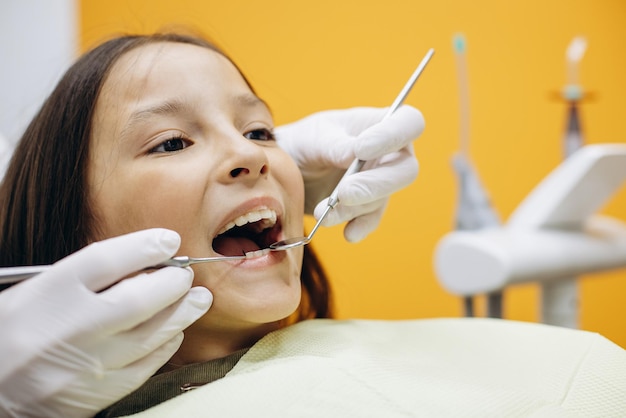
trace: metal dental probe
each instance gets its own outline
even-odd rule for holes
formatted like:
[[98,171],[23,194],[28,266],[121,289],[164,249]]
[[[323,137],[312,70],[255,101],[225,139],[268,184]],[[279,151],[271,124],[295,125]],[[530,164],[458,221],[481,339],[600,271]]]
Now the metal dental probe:
[[[328,214],[339,202],[338,195],[338,190],[339,186],[344,179],[349,176],[360,171],[367,161],[355,159],[340,180],[328,199],[327,207],[310,232],[308,236],[296,237],[290,238],[273,243],[268,247],[273,251],[281,251],[305,245],[309,243],[312,239],[317,230]],[[422,60],[388,110],[382,120],[386,119],[397,110],[397,108],[401,105],[420,75],[434,53],[434,49],[431,48]]]

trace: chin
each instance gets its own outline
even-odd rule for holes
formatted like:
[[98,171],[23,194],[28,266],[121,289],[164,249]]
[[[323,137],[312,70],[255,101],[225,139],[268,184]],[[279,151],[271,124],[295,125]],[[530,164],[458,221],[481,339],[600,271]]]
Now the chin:
[[253,295],[234,294],[226,295],[214,292],[214,303],[207,313],[197,321],[198,325],[202,324],[211,328],[216,327],[225,331],[230,328],[234,331],[240,328],[247,328],[258,325],[276,323],[282,321],[292,315],[299,307],[301,300],[301,290],[299,282],[297,288],[289,287],[266,289],[262,292],[258,292]]
[[283,309],[274,309],[261,312],[257,315],[255,315],[255,321],[261,324],[270,323],[280,322],[285,320],[291,316],[299,307],[299,302],[288,307],[285,306],[281,307]]
[[301,300],[301,290],[298,285],[297,293],[294,289],[285,289],[279,293],[277,292],[260,298],[261,303],[251,306],[247,310],[247,316],[251,322],[262,324],[265,323],[271,323],[284,320],[294,313],[299,307]]

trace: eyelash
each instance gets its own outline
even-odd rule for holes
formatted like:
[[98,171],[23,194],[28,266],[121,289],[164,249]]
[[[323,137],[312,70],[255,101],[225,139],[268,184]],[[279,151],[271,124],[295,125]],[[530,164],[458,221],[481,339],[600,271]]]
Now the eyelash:
[[[186,148],[191,145],[191,141],[190,141],[182,135],[178,134],[162,142],[148,152],[153,153],[163,153],[176,152]],[[272,131],[268,129],[263,128],[252,130],[243,134],[245,138],[256,141],[274,141],[275,137]],[[182,147],[178,149],[173,149],[169,150],[165,148],[168,146],[171,146],[174,141],[178,141],[182,142]],[[248,137],[253,134],[261,132],[264,138],[260,138]]]
[[[150,150],[149,153],[161,153],[176,152],[186,148],[191,145],[191,141],[186,138],[180,134],[177,134],[166,140],[162,142],[158,145]],[[173,150],[168,150],[164,148],[168,145],[172,145],[174,141],[179,141],[183,144],[182,148]],[[164,150],[160,150],[161,147]]]
[[[255,129],[248,132],[244,133],[244,137],[251,140],[260,141],[271,141],[275,140],[275,138],[274,134],[271,130],[263,128],[259,129]],[[254,133],[259,133],[257,132],[262,132],[265,136],[265,138],[252,138],[248,137],[248,135]]]

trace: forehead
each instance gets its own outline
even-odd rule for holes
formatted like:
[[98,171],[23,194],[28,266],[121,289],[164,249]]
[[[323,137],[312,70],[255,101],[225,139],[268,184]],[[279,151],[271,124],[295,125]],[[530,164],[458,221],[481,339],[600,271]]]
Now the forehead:
[[123,98],[128,95],[136,97],[156,92],[170,92],[199,89],[206,93],[225,91],[235,91],[237,95],[251,90],[235,66],[223,55],[213,50],[196,45],[171,42],[158,42],[138,47],[126,53],[119,58],[112,68],[102,87],[102,93],[105,97],[111,92],[115,98]]

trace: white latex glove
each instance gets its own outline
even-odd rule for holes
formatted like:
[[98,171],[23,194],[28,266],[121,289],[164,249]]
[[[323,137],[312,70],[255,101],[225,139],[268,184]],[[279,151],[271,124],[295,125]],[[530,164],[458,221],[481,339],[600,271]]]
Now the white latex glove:
[[212,294],[205,288],[190,288],[193,279],[191,269],[168,267],[147,273],[143,272],[115,284],[120,278],[161,262],[175,254],[180,244],[180,237],[175,232],[162,229],[150,229],[93,244],[55,264],[50,270],[14,286],[0,293],[0,360],[0,417],[89,417],[137,388],[152,375],[175,353],[182,341],[182,330],[206,312],[212,303]]
[[338,191],[339,204],[329,214],[323,224],[329,226],[348,221],[343,233],[348,241],[355,242],[364,238],[378,226],[390,195],[410,184],[417,177],[418,165],[411,142],[421,134],[424,128],[424,116],[416,109],[405,104],[394,112],[388,119],[382,120],[387,112],[387,108],[368,108],[364,107],[318,112],[298,121],[276,128],[276,137],[280,146],[292,156],[300,169],[305,183],[305,211],[319,218],[326,207],[327,199],[346,170],[355,158],[369,161],[361,172],[348,177]]

